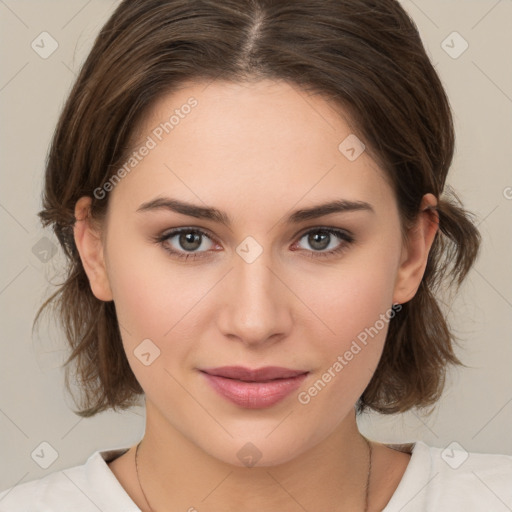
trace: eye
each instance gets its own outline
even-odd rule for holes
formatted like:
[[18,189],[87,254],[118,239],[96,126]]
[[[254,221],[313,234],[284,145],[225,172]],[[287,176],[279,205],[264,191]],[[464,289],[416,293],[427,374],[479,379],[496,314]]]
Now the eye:
[[[164,249],[174,257],[181,259],[196,259],[206,257],[215,244],[213,238],[206,232],[198,228],[186,228],[174,229],[160,236],[156,237],[155,242],[159,243]],[[349,245],[354,242],[353,236],[344,230],[327,227],[322,227],[311,229],[302,235],[296,245],[304,238],[313,250],[301,248],[308,253],[310,257],[328,257],[340,253],[348,248]]]
[[[179,258],[187,259],[190,258],[194,259],[197,258],[196,253],[206,252],[213,246],[213,240],[205,231],[195,228],[180,228],[168,232],[155,240],[162,245],[166,251]],[[210,243],[204,244],[205,240],[209,240]]]
[[310,251],[306,248],[311,253],[310,257],[326,257],[340,253],[348,248],[349,245],[354,242],[353,236],[346,231],[334,228],[323,227],[310,230],[302,235],[299,241],[305,239],[307,244],[314,249]]

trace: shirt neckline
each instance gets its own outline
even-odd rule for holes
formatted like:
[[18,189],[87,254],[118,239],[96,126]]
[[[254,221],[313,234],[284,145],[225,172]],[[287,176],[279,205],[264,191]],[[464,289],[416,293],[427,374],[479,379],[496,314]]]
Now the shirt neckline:
[[[405,443],[381,443],[386,447],[412,455],[396,489],[382,512],[393,512],[398,511],[414,498],[414,489],[423,487],[420,471],[424,472],[427,477],[430,472],[431,462],[428,445],[421,441]],[[114,486],[117,490],[112,500],[116,502],[106,504],[113,509],[125,512],[141,512],[128,494],[110,468],[108,464],[125,453],[130,449],[131,445],[122,447],[96,451],[89,458],[86,464],[87,475],[93,486],[106,496],[112,495],[112,489]]]

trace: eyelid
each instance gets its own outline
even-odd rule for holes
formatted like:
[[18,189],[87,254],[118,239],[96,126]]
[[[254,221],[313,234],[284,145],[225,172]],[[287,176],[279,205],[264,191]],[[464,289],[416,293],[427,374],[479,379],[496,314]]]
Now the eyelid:
[[300,231],[293,237],[294,239],[303,236],[311,231],[321,231],[332,232],[343,233],[347,235],[347,237],[354,237],[353,233],[349,230],[345,228],[338,227],[330,225],[312,225],[314,226],[309,226]]

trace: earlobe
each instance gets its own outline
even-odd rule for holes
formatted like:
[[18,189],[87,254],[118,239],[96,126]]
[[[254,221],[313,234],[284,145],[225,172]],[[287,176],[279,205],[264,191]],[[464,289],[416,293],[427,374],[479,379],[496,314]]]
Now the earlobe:
[[91,289],[96,298],[103,301],[111,301],[113,299],[105,263],[104,256],[103,245],[100,234],[97,229],[93,226],[89,212],[91,201],[90,197],[84,196],[76,202],[75,209],[74,239],[82,264],[90,282]]
[[412,299],[415,295],[419,287],[425,271],[430,250],[439,226],[439,218],[437,213],[434,208],[437,204],[437,200],[434,195],[429,193],[424,196],[421,203],[420,210],[416,224],[412,227],[408,233],[408,241],[402,252],[402,258],[395,282],[395,286],[393,298],[393,303],[405,303]]

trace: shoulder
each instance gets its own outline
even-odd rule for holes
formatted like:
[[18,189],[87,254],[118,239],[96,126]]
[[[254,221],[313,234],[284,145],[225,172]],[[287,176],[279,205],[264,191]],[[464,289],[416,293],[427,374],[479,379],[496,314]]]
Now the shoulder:
[[512,455],[468,452],[459,443],[452,443],[445,448],[429,447],[432,463],[433,478],[437,481],[435,485],[442,497],[447,499],[455,493],[473,507],[478,503],[482,509],[484,504],[488,507],[492,504],[492,510],[508,510],[512,507]]
[[87,460],[85,464],[75,466],[49,474],[42,478],[18,484],[10,488],[0,492],[0,512],[70,512],[96,512],[100,510],[121,510],[118,506],[124,506],[123,511],[139,511],[130,499],[107,465],[107,461],[123,453],[127,449],[112,449],[94,452]]
[[403,512],[410,510],[430,510],[438,512],[448,511],[452,512],[459,511],[469,512],[485,510],[493,510],[493,512],[508,511],[512,510],[512,455],[469,452],[458,443],[454,442],[443,448],[430,446],[418,440],[414,445],[410,462],[395,494],[385,509],[385,512],[395,512],[395,505],[405,506]]
[[0,512],[28,512],[34,510],[49,510],[53,505],[56,511],[60,511],[62,506],[57,503],[65,501],[70,505],[76,503],[78,486],[83,485],[84,475],[84,466],[77,466],[61,471],[54,472],[42,478],[18,484],[10,488],[0,492]]

